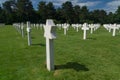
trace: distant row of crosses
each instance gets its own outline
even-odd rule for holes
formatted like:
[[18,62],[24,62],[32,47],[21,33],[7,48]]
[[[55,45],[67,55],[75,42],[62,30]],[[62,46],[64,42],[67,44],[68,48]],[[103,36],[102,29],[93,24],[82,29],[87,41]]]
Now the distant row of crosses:
[[[56,28],[57,28],[55,24],[52,19],[48,19],[47,18],[46,23],[47,24],[43,25],[44,31],[44,36],[46,39],[46,61],[47,69],[50,71],[54,70],[54,43],[53,45],[54,42],[53,41],[56,37]],[[95,25],[93,24],[89,24],[89,25],[86,23],[83,24],[81,29],[83,30],[83,38],[85,41],[86,37],[86,31],[90,29],[89,28],[91,29],[91,35],[93,32],[93,28],[95,30],[100,27],[100,24]],[[31,30],[30,23],[28,20],[27,24],[27,28],[26,29],[28,37],[28,45],[29,47],[32,43],[31,38],[31,34],[30,36]],[[115,36],[115,32],[117,28],[118,29],[118,27],[116,27],[115,23],[114,25],[103,25],[106,29],[110,31],[112,28],[113,30],[113,36]],[[68,27],[71,25],[67,24],[63,24],[62,26],[64,29],[64,35],[66,35],[66,31],[67,33]],[[77,28],[77,31],[78,33],[78,29],[81,25],[76,24],[72,24],[72,27]],[[23,28],[24,27],[22,22],[21,27],[22,31],[21,32],[23,37],[24,37],[24,33]],[[20,25],[14,24],[14,26],[19,26],[20,28]],[[61,25],[59,24],[56,25],[61,27]]]

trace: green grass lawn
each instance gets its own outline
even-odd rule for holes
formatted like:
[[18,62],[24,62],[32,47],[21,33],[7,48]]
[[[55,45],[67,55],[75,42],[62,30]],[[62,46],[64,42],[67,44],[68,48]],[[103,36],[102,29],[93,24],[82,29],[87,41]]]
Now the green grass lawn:
[[11,26],[3,26],[5,27],[0,27],[0,80],[120,80],[120,34],[117,30],[117,33],[115,37],[112,37],[112,33],[110,33],[102,27],[97,30],[92,34],[88,31],[87,38],[87,40],[83,40],[83,34],[81,29],[78,33],[77,31],[72,28],[69,29],[66,36],[64,35],[63,30],[61,30],[57,29],[57,37],[54,41],[55,69],[56,67],[55,71],[53,71],[49,72],[45,67],[46,63],[46,52],[45,39],[43,36],[44,31],[40,29],[38,30],[34,28],[32,30],[32,46],[28,46],[27,43],[27,37],[26,35],[23,39],[22,36],[16,30],[16,29]]

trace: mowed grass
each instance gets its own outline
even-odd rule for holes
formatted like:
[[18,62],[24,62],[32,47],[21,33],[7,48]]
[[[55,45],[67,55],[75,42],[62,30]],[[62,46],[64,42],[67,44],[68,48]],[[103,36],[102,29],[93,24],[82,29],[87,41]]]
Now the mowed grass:
[[81,29],[78,33],[77,31],[72,28],[71,27],[65,36],[62,28],[62,30],[57,29],[57,37],[54,41],[54,52],[55,60],[54,58],[55,64],[55,70],[50,72],[46,69],[46,53],[45,38],[43,37],[44,31],[45,30],[37,29],[33,28],[31,33],[32,37],[32,46],[28,46],[27,43],[27,36],[25,32],[25,38],[22,38],[21,34],[17,32],[17,30],[11,26],[3,26],[5,27],[0,27],[0,80],[120,80],[120,32],[118,31],[116,32],[116,36],[112,38],[112,33],[110,33],[102,27],[101,27],[92,34],[90,34],[90,31],[87,31],[87,39],[85,40],[81,39],[83,38],[83,33]]

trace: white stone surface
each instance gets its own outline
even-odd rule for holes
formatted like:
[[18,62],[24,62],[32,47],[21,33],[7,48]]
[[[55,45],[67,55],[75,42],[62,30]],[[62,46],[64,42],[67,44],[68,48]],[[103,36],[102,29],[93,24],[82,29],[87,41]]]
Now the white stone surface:
[[44,36],[46,39],[46,59],[47,69],[50,71],[54,70],[54,53],[53,40],[54,39],[56,38],[56,32],[55,34],[56,30],[56,27],[52,19],[47,19],[46,22],[46,26],[45,24],[44,29],[45,33],[44,31]]
[[85,41],[86,37],[86,31],[89,30],[88,24],[86,23],[84,23],[82,29],[84,31],[83,34],[83,38]]
[[46,57],[47,69],[50,71],[54,70],[54,48],[53,39],[46,38]]
[[117,35],[116,34],[116,30],[119,30],[120,26],[119,24],[104,24],[104,26],[103,24],[104,28],[110,32],[113,30],[112,35],[113,36]]
[[91,31],[90,32],[92,35],[94,26],[93,24],[90,24],[89,27]]
[[113,33],[112,36],[115,36],[116,34],[116,29],[118,29],[117,25],[115,24],[110,28],[113,29]]
[[55,34],[56,28],[56,27],[54,23],[53,24],[53,20],[49,19],[46,21],[46,25],[44,27],[44,37],[51,39],[55,39],[56,37],[56,32]]
[[25,24],[21,23],[21,32],[23,38],[24,36],[24,25]]
[[66,35],[69,27],[70,25],[66,23],[64,23],[65,24],[62,24],[63,29],[64,27],[64,35]]
[[32,43],[31,36],[30,32],[31,34],[30,22],[27,21],[27,29],[28,41],[28,45],[29,47]]

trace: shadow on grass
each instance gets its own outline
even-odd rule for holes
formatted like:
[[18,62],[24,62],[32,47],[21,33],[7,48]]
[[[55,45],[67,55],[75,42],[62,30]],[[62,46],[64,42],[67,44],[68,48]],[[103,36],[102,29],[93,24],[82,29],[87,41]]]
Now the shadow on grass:
[[120,35],[118,34],[113,37],[120,37]]
[[86,39],[91,40],[96,40],[98,39],[89,37]]
[[32,44],[32,46],[45,46],[47,45],[43,44],[39,43],[41,44]]
[[36,38],[32,36],[31,39],[35,39]]
[[69,62],[63,65],[55,65],[55,69],[57,70],[62,69],[73,69],[78,72],[79,71],[89,71],[88,67],[87,69],[85,65],[80,64],[76,62]]

